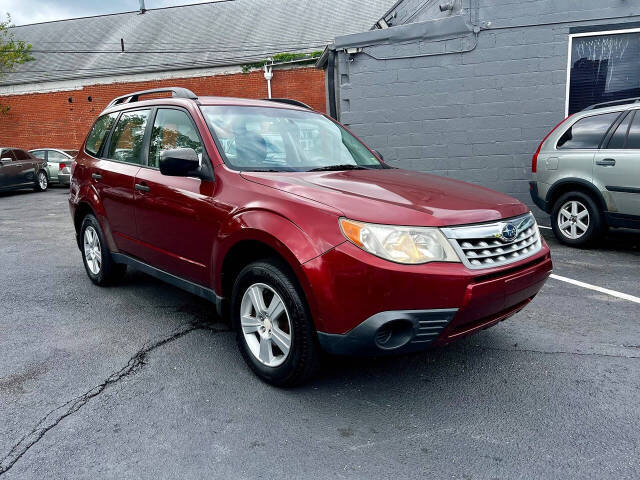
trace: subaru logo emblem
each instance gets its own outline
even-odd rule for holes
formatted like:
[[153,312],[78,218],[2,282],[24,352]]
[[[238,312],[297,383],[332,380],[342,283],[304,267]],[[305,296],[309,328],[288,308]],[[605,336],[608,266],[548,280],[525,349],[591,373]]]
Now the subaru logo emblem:
[[505,224],[502,228],[500,235],[500,237],[503,241],[508,242],[512,242],[516,238],[518,231],[517,227],[512,224]]

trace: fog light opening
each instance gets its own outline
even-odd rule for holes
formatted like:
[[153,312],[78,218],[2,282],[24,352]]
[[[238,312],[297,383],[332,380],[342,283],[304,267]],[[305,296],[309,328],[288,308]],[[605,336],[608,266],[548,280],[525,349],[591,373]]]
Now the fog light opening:
[[411,322],[404,320],[393,320],[379,327],[375,335],[375,342],[378,347],[386,350],[395,349],[403,346],[410,341],[413,335],[413,326]]

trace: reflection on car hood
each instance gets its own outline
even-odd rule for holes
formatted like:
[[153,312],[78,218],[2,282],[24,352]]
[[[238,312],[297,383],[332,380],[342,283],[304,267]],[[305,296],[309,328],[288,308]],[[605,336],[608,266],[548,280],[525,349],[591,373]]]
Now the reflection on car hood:
[[528,208],[517,200],[504,194],[482,187],[453,179],[417,172],[398,169],[373,169],[330,172],[243,172],[242,176],[248,180],[326,204],[339,210],[347,217],[358,220],[385,224],[438,226],[485,222],[519,215],[527,212]]

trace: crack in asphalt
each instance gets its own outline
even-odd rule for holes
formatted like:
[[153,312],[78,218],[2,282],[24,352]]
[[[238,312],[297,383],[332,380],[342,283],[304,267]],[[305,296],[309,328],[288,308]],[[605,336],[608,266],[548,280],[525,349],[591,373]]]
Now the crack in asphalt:
[[0,461],[0,477],[14,466],[14,465],[25,453],[45,436],[47,432],[57,426],[62,420],[78,411],[92,399],[104,392],[106,388],[139,371],[146,363],[146,358],[149,353],[160,347],[176,340],[196,330],[208,330],[218,333],[229,332],[230,329],[215,328],[213,325],[205,323],[189,323],[173,332],[170,336],[161,339],[152,343],[147,343],[132,356],[124,367],[113,373],[102,382],[81,395],[72,399],[50,411],[36,424],[32,430],[22,437]]

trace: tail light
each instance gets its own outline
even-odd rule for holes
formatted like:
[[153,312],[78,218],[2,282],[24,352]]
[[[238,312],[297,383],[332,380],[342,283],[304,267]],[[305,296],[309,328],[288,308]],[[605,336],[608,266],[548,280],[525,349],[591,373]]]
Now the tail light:
[[64,163],[60,163],[59,165],[59,169],[62,170],[65,168],[66,168],[66,164]]
[[549,132],[543,139],[540,143],[537,149],[532,158],[532,165],[531,169],[532,173],[537,173],[537,166],[538,156],[543,145],[550,135],[561,125],[568,119],[572,116],[569,115],[555,126]]

